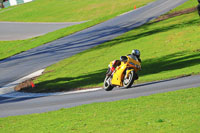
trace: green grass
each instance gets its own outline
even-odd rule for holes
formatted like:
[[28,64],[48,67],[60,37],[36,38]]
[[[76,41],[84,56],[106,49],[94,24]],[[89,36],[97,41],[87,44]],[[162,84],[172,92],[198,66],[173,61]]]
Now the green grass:
[[169,12],[172,12],[182,10],[189,8],[192,8],[197,6],[198,5],[198,1],[196,0],[197,1],[193,0],[188,0],[188,1],[174,9]]
[[9,10],[2,10],[2,12],[0,12],[0,21],[12,21],[33,22],[74,22],[88,20],[92,20],[104,17],[105,15],[107,16],[118,13],[119,12],[124,12],[129,11],[133,9],[134,5],[136,5],[139,7],[145,5],[146,3],[154,1],[155,0],[64,0],[60,1],[56,0],[35,0],[35,1],[25,4],[9,8],[11,9]]
[[[44,21],[51,22],[50,18],[47,16],[51,16],[55,19],[51,21],[58,21],[59,22],[64,21],[60,18],[65,18],[65,21],[72,21],[72,20],[66,18],[77,18],[74,21],[91,20],[91,21],[82,24],[69,27],[58,30],[39,37],[37,37],[25,40],[11,41],[0,41],[0,60],[4,59],[27,50],[31,49],[49,42],[87,28],[102,22],[112,18],[120,14],[133,9],[132,5],[135,4],[139,7],[154,0],[135,0],[131,1],[125,0],[121,1],[121,0],[110,1],[94,0],[93,1],[89,0],[83,1],[77,0],[76,2],[68,0],[59,2],[56,0],[47,1],[41,0],[37,0],[26,4],[15,7],[11,10],[7,10],[6,12],[0,13],[0,21],[25,21],[25,20],[34,22],[37,21]],[[80,15],[65,15],[64,13],[72,13],[71,8],[75,9],[79,12],[86,12],[84,13],[77,13]],[[94,6],[95,3],[95,11],[91,13],[91,10],[80,7],[84,7],[87,5],[88,8]],[[108,13],[104,13],[108,10],[112,2],[112,10]],[[53,6],[55,2],[59,3],[59,9],[58,6]],[[22,15],[27,13],[33,15]],[[87,14],[91,14],[96,17],[93,17]],[[82,19],[83,15],[87,18]],[[52,5],[47,6],[47,3]],[[42,16],[48,13],[49,15]],[[62,17],[63,13],[64,15],[66,17]],[[62,6],[60,4],[64,2]],[[52,9],[56,10],[57,7],[57,12]],[[101,6],[105,6],[104,8]],[[86,11],[81,11],[84,10]]]
[[61,109],[57,111],[39,114],[35,114],[2,118],[0,118],[0,133],[26,132],[73,132],[105,132],[118,133],[135,132],[142,133],[146,132],[151,133],[159,133],[161,132],[166,133],[177,132],[188,133],[199,132],[200,128],[200,115],[199,104],[200,98],[199,94],[200,92],[200,88],[191,88],[193,89],[188,89],[165,93],[150,95],[152,96],[141,97],[134,99],[124,100],[112,102],[100,103],[95,103],[88,105],[84,105],[67,109]]
[[200,71],[200,52],[199,36],[200,28],[200,21],[199,17],[196,12],[187,14],[166,20],[156,23],[150,23],[129,32],[111,41],[98,46],[71,57],[49,67],[45,71],[47,72],[33,82],[37,83],[36,84],[36,89],[33,90],[33,92],[60,91],[67,91],[76,88],[86,88],[102,86],[105,75],[109,62],[115,59],[119,59],[120,56],[130,53],[132,49],[138,49],[141,51],[142,65],[142,71],[139,73],[140,77],[139,82],[145,82],[149,81],[165,79],[179,76],[183,75],[194,74],[198,74]]

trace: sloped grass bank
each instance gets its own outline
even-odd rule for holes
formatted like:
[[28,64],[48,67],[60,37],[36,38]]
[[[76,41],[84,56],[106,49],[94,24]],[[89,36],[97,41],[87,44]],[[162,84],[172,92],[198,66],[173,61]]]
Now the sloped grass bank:
[[142,66],[142,71],[139,73],[140,77],[139,82],[145,82],[149,81],[165,79],[184,75],[193,74],[198,74],[200,71],[200,42],[199,44],[200,21],[199,17],[196,12],[188,14],[176,17],[156,23],[150,23],[129,32],[111,41],[98,46],[71,57],[49,67],[45,70],[45,74],[35,80],[36,88],[30,91],[33,92],[43,92],[66,91],[77,89],[95,87],[103,85],[103,82],[107,68],[109,62],[115,59],[119,59],[120,56],[130,53],[132,49],[137,49],[141,50]]
[[192,132],[199,132],[200,128],[200,115],[199,104],[200,98],[199,94],[200,92],[200,88],[193,88],[178,91],[151,95],[152,96],[141,97],[134,99],[124,100],[112,102],[101,103],[97,103],[66,109],[61,109],[57,111],[39,114],[34,114],[21,116],[17,116],[4,118],[0,118],[0,132],[4,133],[23,132],[90,132],[124,132],[122,133],[131,132],[153,132],[151,133],[159,132],[181,132],[185,133]]
[[56,0],[35,0],[35,1],[21,5],[20,5],[14,7],[10,7],[10,10],[6,10],[1,12],[0,15],[0,21],[5,21],[26,22],[75,22],[92,20],[104,17],[105,16],[109,16],[118,13],[123,13],[128,11],[133,10],[134,6],[140,7],[146,4],[147,3],[154,1],[155,0],[64,0],[60,1]]
[[[69,22],[76,18],[77,19],[73,21],[81,21],[85,20],[89,22],[61,29],[41,36],[29,39],[24,40],[10,41],[0,41],[0,60],[4,59],[27,50],[31,49],[60,38],[74,33],[103,22],[128,11],[133,10],[133,6],[135,3],[139,7],[143,6],[148,3],[155,0],[139,0],[141,1],[135,0],[131,1],[127,0],[114,0],[109,1],[103,0],[92,0],[80,1],[81,0],[75,1],[68,0],[60,2],[56,0],[48,1],[42,0],[38,0],[33,2],[17,6],[18,7],[10,7],[14,9],[12,9],[0,14],[0,21],[16,21],[39,22],[65,22],[65,21]],[[49,6],[46,6],[48,2]],[[108,13],[107,10],[111,10]],[[77,12],[80,15],[76,15]],[[54,5],[55,3],[57,3],[56,6]],[[95,12],[94,10],[90,8],[94,8]],[[52,10],[55,8],[55,11]],[[62,2],[62,6],[60,5]],[[112,4],[112,6],[109,5]],[[94,6],[96,7],[91,7]]]

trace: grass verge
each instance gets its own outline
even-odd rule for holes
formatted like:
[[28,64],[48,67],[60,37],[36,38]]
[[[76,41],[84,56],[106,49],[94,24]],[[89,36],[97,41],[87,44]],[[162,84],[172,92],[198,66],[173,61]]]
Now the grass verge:
[[66,109],[61,109],[57,111],[39,114],[34,114],[21,116],[17,116],[4,118],[0,118],[0,130],[2,133],[23,132],[90,132],[124,132],[122,133],[131,132],[153,132],[151,133],[159,132],[181,132],[185,133],[192,132],[199,132],[200,120],[200,116],[199,103],[200,99],[199,95],[200,91],[200,88],[193,88],[178,91],[151,95],[152,96],[141,97],[134,99],[124,100],[112,102],[101,103],[97,103]]
[[[31,49],[60,38],[74,33],[110,19],[122,13],[129,11],[133,9],[133,3],[140,7],[155,0],[135,0],[131,1],[127,0],[118,0],[112,1],[100,0],[90,1],[92,0],[81,1],[79,0],[75,2],[70,0],[59,2],[56,0],[49,1],[48,4],[53,4],[48,6],[45,0],[39,0],[33,2],[18,6],[12,9],[2,13],[0,13],[0,20],[9,21],[26,21],[30,22],[41,21],[51,22],[51,17],[52,17],[59,22],[63,21],[61,18],[69,18],[73,17],[77,19],[73,21],[92,20],[82,24],[69,27],[58,30],[54,32],[49,33],[45,35],[25,40],[9,41],[0,41],[0,60],[4,59],[27,50]],[[64,13],[72,13],[71,8],[76,9],[79,15],[68,15]],[[78,10],[84,10],[80,7],[85,7],[87,4],[87,8],[83,14]],[[95,6],[95,11],[89,8],[90,7]],[[56,3],[54,2],[59,3],[56,7],[52,5]],[[110,7],[111,2],[112,4],[112,9],[105,7]],[[112,11],[105,13],[108,9]],[[84,15],[87,18],[81,19]],[[72,21],[67,19],[64,21]],[[91,14],[96,17],[88,15]],[[63,4],[62,6],[59,4]],[[60,19],[59,15],[61,15]],[[52,10],[57,10],[55,11]]]

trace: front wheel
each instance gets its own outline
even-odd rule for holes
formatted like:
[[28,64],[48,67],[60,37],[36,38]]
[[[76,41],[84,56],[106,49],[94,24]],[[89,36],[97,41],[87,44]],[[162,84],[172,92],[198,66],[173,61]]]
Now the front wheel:
[[110,80],[111,82],[111,77],[106,76],[105,80],[104,81],[104,89],[107,91],[111,91],[114,87],[111,85]]
[[123,82],[123,86],[126,88],[130,88],[132,85],[134,81],[134,76],[135,72],[133,71],[131,71],[126,79],[126,77],[125,77]]

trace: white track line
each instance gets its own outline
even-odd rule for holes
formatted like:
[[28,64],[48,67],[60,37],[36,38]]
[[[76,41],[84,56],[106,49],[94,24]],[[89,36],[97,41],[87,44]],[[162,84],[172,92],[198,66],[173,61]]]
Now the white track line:
[[3,97],[17,97],[21,98],[34,97],[51,96],[59,95],[63,95],[72,94],[88,92],[95,91],[102,89],[103,88],[96,88],[84,90],[74,91],[69,92],[65,92],[49,93],[30,93],[18,92],[14,90],[15,86],[19,85],[18,84],[23,82],[34,77],[40,76],[43,73],[44,69],[37,71],[33,73],[18,80],[13,82],[6,85],[1,88],[0,89],[0,96]]
[[8,93],[12,93],[15,92],[14,87],[18,85],[18,84],[23,82],[34,77],[36,77],[40,75],[41,75],[44,70],[44,69],[40,70],[39,70],[29,75],[19,79],[13,82],[6,85],[1,88],[0,89],[0,96]]
[[49,93],[30,93],[16,92],[17,91],[9,93],[8,93],[1,95],[0,96],[1,97],[17,98],[28,98],[37,97],[52,96],[58,96],[70,94],[74,94],[88,92],[97,91],[103,89],[101,88],[93,88],[95,89],[90,89],[77,91],[65,92]]

